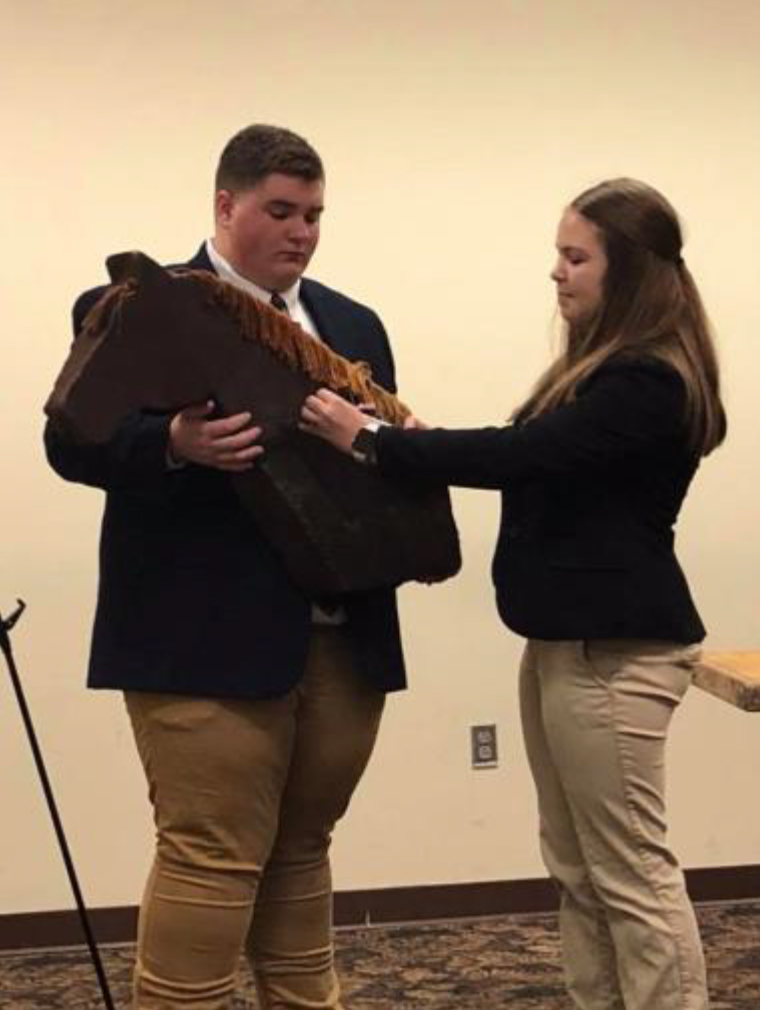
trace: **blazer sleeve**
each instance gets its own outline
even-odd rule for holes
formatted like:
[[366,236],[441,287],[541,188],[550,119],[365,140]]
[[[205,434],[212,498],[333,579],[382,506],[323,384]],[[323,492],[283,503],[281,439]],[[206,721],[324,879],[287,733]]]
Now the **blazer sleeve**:
[[[140,412],[128,416],[120,423],[109,442],[97,445],[81,445],[70,440],[49,420],[45,423],[44,443],[48,461],[57,474],[66,480],[109,490],[121,489],[160,495],[173,492],[178,472],[167,467],[166,454],[169,436],[170,416]],[[106,288],[98,288],[84,293],[76,302],[73,309],[73,326],[76,340],[88,312]]]
[[684,438],[685,389],[677,373],[656,361],[611,365],[598,369],[573,401],[521,424],[466,430],[435,429],[423,431],[383,428],[378,432],[377,452],[380,469],[389,476],[415,477],[449,485],[474,488],[501,489],[512,481],[522,481],[550,476],[573,475],[603,468],[614,462],[645,456],[657,450],[663,443]]

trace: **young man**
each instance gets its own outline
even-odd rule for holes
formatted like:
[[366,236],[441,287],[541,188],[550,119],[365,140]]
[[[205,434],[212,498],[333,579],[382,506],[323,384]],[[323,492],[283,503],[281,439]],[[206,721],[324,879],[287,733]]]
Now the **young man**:
[[[135,1010],[220,1010],[231,1007],[240,953],[247,951],[264,1010],[341,1008],[332,955],[329,847],[333,826],[345,810],[372,751],[386,692],[404,687],[404,668],[393,592],[354,595],[328,611],[303,596],[241,505],[231,485],[229,474],[257,464],[259,430],[250,414],[220,417],[213,403],[189,405],[173,417],[142,413],[125,418],[108,445],[84,448],[71,445],[49,424],[45,440],[50,463],[62,477],[105,489],[100,581],[89,669],[89,687],[122,689],[149,785],[157,829],[157,852],[141,909],[135,982]],[[375,380],[394,391],[394,365],[385,330],[375,312],[314,281],[301,278],[318,244],[325,176],[320,158],[307,142],[286,129],[255,124],[234,135],[222,153],[215,182],[215,234],[184,267],[208,270],[286,311],[308,332],[348,358],[369,361]],[[76,333],[103,288],[82,294],[73,309]]]

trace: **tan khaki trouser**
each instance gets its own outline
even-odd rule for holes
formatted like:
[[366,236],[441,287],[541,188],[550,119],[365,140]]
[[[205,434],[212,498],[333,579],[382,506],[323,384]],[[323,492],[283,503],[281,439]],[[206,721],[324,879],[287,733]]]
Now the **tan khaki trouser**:
[[692,667],[699,654],[698,647],[643,641],[543,642],[529,641],[522,662],[520,685],[522,719],[529,761],[538,792],[542,852],[549,872],[561,888],[560,924],[566,982],[576,1007],[582,1010],[704,1010],[708,1005],[703,956],[695,919],[676,860],[666,845],[664,750],[670,717],[690,684]]
[[240,955],[245,948],[255,976],[261,1010],[341,1010],[332,954],[332,896],[328,852],[333,826],[346,809],[372,751],[385,697],[358,680],[343,631],[331,627],[314,630],[306,672],[298,686],[285,697],[262,701],[209,699],[163,694],[127,693],[126,702],[150,789],[157,829],[156,857],[140,913],[134,1010],[226,1010],[231,1007]]

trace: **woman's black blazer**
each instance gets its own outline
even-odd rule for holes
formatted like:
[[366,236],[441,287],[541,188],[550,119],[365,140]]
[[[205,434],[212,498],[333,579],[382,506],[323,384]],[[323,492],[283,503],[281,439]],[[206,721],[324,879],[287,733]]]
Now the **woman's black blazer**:
[[382,429],[378,436],[378,463],[388,475],[413,476],[456,486],[501,489],[503,502],[501,524],[492,568],[499,612],[507,627],[527,637],[550,640],[601,638],[647,638],[687,643],[701,640],[705,633],[674,551],[674,528],[681,505],[698,464],[698,456],[689,448],[685,425],[685,387],[676,372],[654,359],[617,359],[599,368],[579,389],[574,401],[520,424],[485,429],[410,431]]

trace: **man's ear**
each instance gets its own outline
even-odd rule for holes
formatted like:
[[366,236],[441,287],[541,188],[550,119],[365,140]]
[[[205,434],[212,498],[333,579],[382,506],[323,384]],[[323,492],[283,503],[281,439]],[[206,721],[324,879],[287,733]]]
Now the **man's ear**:
[[216,191],[214,198],[214,215],[216,223],[223,227],[227,226],[231,218],[234,204],[234,195],[230,190],[224,189],[220,189]]

